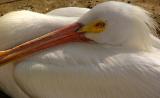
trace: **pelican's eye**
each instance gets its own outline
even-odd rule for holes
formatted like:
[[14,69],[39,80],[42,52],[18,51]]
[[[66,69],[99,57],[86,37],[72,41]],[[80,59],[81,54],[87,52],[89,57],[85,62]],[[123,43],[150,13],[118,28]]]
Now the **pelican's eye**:
[[91,22],[87,24],[80,29],[80,32],[91,33],[99,33],[103,32],[106,28],[106,24],[105,21],[100,20],[96,20],[96,21]]
[[104,28],[105,27],[105,23],[103,22],[99,22],[95,24],[95,27],[98,28]]

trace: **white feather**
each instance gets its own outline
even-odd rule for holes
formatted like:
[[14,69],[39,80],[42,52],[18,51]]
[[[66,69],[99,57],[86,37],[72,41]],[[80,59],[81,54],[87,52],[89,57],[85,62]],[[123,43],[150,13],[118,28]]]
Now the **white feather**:
[[[155,29],[154,22],[152,18],[148,15],[146,11],[138,7],[125,4],[117,2],[108,2],[99,5],[82,17],[79,21],[86,23],[94,20],[104,18],[113,21],[108,19],[107,14],[111,15],[111,19],[114,17],[118,18],[123,19],[125,28],[118,29],[116,30],[123,33],[123,29],[127,29],[125,33],[130,41],[130,43],[126,46],[111,46],[105,43],[103,44],[97,44],[91,43],[87,44],[79,43],[74,43],[68,44],[54,48],[49,49],[41,53],[35,54],[32,58],[18,64],[15,72],[19,85],[31,96],[41,98],[52,98],[54,97],[59,98],[63,97],[68,98],[117,98],[159,98],[160,85],[159,80],[160,82],[159,74],[160,76],[160,60],[159,51],[154,51],[155,46],[150,42],[152,41],[151,34]],[[101,9],[105,6],[113,12],[111,13],[106,13],[106,16],[102,16],[102,14],[97,12],[102,11],[107,12]],[[115,15],[112,10],[119,12],[120,9],[123,12],[116,14],[119,16],[112,16]],[[136,40],[138,46],[130,47],[130,46],[134,45],[132,40]],[[103,32],[107,35],[99,38],[104,38],[107,36],[112,37],[114,36],[109,36],[108,32]],[[117,39],[124,36],[124,35],[117,36],[120,33],[116,32],[116,33]],[[130,12],[132,9],[133,16],[128,16]],[[123,25],[117,23],[112,29],[118,26]],[[136,24],[132,25],[126,22],[133,22]],[[124,15],[128,15],[124,17],[118,15]],[[156,38],[158,43],[160,41]],[[133,28],[128,26],[133,26],[134,30]],[[96,40],[91,37],[93,40],[98,41]],[[97,42],[101,43],[101,40]],[[128,20],[125,18],[129,17]],[[46,92],[40,93],[42,91]],[[138,38],[139,40],[135,39]],[[113,39],[110,40],[113,41]]]
[[18,11],[9,13],[1,17],[0,18],[0,23],[1,21],[0,28],[0,40],[1,38],[0,45],[1,43],[0,49],[3,50],[7,49],[22,43],[26,41],[30,40],[37,37],[52,31],[58,28],[66,25],[75,22],[78,18],[75,17],[71,18],[59,16],[55,17],[50,16],[34,12],[23,10],[25,11]]
[[63,8],[59,8],[54,10],[47,13],[47,15],[55,16],[59,16],[72,17],[80,17],[84,14],[90,10],[91,9],[86,8],[74,7],[67,7]]
[[[78,21],[84,23],[92,21],[96,19],[107,19],[109,23],[114,23],[111,32],[106,31],[99,37],[105,39],[99,40],[94,40],[98,42],[97,44],[93,43],[72,43],[48,49],[41,52],[33,55],[27,58],[21,62],[17,62],[15,67],[13,70],[13,78],[7,78],[3,81],[4,77],[1,73],[0,83],[3,84],[3,89],[14,97],[25,98],[22,93],[24,93],[30,98],[159,98],[160,86],[160,54],[159,45],[160,41],[150,33],[155,32],[155,23],[152,18],[148,15],[146,11],[138,7],[119,2],[110,1],[110,2],[102,3],[88,12]],[[2,50],[8,48],[45,33],[49,31],[71,23],[78,20],[77,19],[70,17],[63,17],[63,15],[58,17],[45,16],[46,15],[30,12],[23,11],[25,14],[18,14],[22,12],[14,12],[2,17],[0,21],[6,21],[1,23],[0,27],[4,32],[0,31],[3,37],[0,38],[4,42],[0,44],[2,44],[8,41],[14,41],[11,37],[18,38],[22,37],[24,39],[15,41],[7,45],[1,46]],[[14,94],[18,89],[14,91],[8,91],[11,89],[15,89],[15,87],[7,88],[6,90],[5,86],[9,87],[6,81],[12,79],[12,84],[20,87],[22,97],[19,97],[19,93]],[[115,41],[113,39],[109,40],[107,38],[113,38],[117,39],[117,42],[121,40],[121,37],[125,39],[126,42],[119,46],[107,44],[106,38],[109,42]],[[5,42],[3,38],[8,38],[4,36],[10,36]],[[13,28],[14,32],[12,36],[11,26]],[[59,20],[61,24],[57,26]],[[51,22],[52,19],[57,22]],[[136,23],[132,25],[130,22]],[[24,34],[19,36],[21,32]],[[53,18],[57,19],[58,18],[58,22]],[[12,73],[11,70],[7,72]],[[38,31],[37,35],[34,34]],[[11,20],[17,20],[15,21],[9,21]],[[25,32],[29,31],[33,33]],[[134,43],[135,40],[138,43]],[[25,20],[22,18],[25,17]],[[18,25],[17,27],[15,23]],[[127,37],[127,41],[125,38]]]
[[152,98],[158,98],[160,89],[160,77],[159,79],[160,73],[160,56],[152,53],[144,52],[139,52],[122,48],[108,47],[108,48],[100,46],[96,44],[70,43],[72,44],[66,44],[65,46],[61,46],[54,48],[49,49],[41,53],[36,54],[30,58],[18,64],[17,64],[15,72],[15,77],[18,82],[19,86],[23,88],[30,96],[40,98],[54,98],[52,97],[61,98],[107,98]]
[[[63,16],[58,16],[54,17],[54,14],[50,16],[49,16],[42,14],[24,10],[23,11],[19,11],[11,12],[1,17],[0,18],[0,49],[1,51],[12,47],[20,44],[24,42],[32,39],[37,37],[54,30],[61,27],[72,23],[78,19],[78,17],[73,17],[71,18]],[[14,78],[14,74],[13,74],[15,69],[13,64],[8,64],[6,65],[1,67],[0,70],[0,88],[2,89],[8,94],[15,98],[29,98],[29,96],[19,87]],[[52,13],[54,11],[53,9]],[[56,12],[58,12],[57,10]]]

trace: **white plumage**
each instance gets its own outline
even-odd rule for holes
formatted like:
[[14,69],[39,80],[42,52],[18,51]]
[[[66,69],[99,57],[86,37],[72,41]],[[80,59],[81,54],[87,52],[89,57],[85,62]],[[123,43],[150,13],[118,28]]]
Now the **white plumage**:
[[[5,91],[10,95],[16,98],[159,98],[160,86],[160,50],[159,52],[160,42],[158,38],[154,37],[152,33],[155,33],[156,24],[152,18],[150,17],[148,12],[136,6],[131,5],[124,3],[111,1],[104,3],[98,5],[91,10],[87,9],[76,8],[75,12],[80,13],[72,17],[65,12],[68,8],[57,10],[54,15],[54,11],[49,14],[52,16],[26,11],[12,12],[1,17],[0,31],[1,35],[0,38],[1,50],[7,49],[43,34],[77,21],[86,25],[95,20],[102,20],[106,22],[107,26],[104,32],[98,33],[86,33],[86,37],[96,42],[97,43],[82,43],[78,42],[65,44],[36,53],[20,62],[10,64],[0,67],[0,85],[4,91]],[[63,13],[61,17],[61,13]]]
[[[77,17],[70,18],[66,17],[60,16],[53,17],[45,15],[38,13],[33,12],[24,10],[25,11],[18,11],[9,13],[1,17],[0,20],[2,24],[0,24],[0,34],[1,32],[0,40],[1,38],[0,45],[1,43],[0,48],[2,50],[8,49],[14,46],[22,43],[26,41],[37,37],[54,30],[65,25],[70,24],[78,19]],[[22,90],[18,87],[13,75],[14,69],[15,66],[12,64],[8,64],[6,65],[1,67],[0,70],[0,87],[8,94],[14,97],[15,98],[29,98],[28,95],[24,94]],[[77,11],[77,10],[72,9],[72,12]],[[81,11],[81,7],[76,9],[80,9]],[[66,13],[65,10],[63,14]],[[53,11],[49,12],[50,13]],[[73,13],[68,13],[71,14]],[[67,7],[66,9],[68,9]],[[56,13],[58,13],[57,11]]]
[[89,11],[91,9],[86,8],[72,7],[64,7],[66,8],[62,8],[56,9],[47,13],[47,15],[56,16],[54,17],[58,16],[71,17],[80,17],[85,13]]

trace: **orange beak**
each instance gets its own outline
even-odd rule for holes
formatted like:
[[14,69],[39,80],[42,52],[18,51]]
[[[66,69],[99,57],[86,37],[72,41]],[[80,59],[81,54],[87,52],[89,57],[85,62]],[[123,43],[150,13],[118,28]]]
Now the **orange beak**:
[[4,51],[0,51],[0,65],[2,65],[6,63],[8,63],[12,61],[18,60],[32,54],[41,50],[42,50],[52,47],[62,44],[64,44],[70,42],[87,41],[89,40],[86,37],[85,39],[84,33],[76,32],[81,26],[82,28],[82,24],[78,23],[74,23],[74,24],[68,26],[57,30],[49,33],[37,38],[30,41],[24,43],[15,47]]

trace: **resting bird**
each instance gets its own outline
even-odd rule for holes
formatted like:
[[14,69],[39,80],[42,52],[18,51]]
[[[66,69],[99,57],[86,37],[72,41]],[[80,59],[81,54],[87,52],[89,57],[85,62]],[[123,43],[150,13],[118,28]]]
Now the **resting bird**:
[[[46,15],[28,11],[21,11],[8,13],[0,18],[0,44],[1,42],[0,62],[1,66],[0,71],[0,87],[8,94],[15,98],[159,98],[160,86],[160,40],[154,36],[155,34],[157,26],[156,22],[151,18],[150,13],[137,6],[115,1],[110,1],[99,4],[92,9],[68,8],[58,9],[49,13]],[[75,17],[73,13],[77,13]]]

